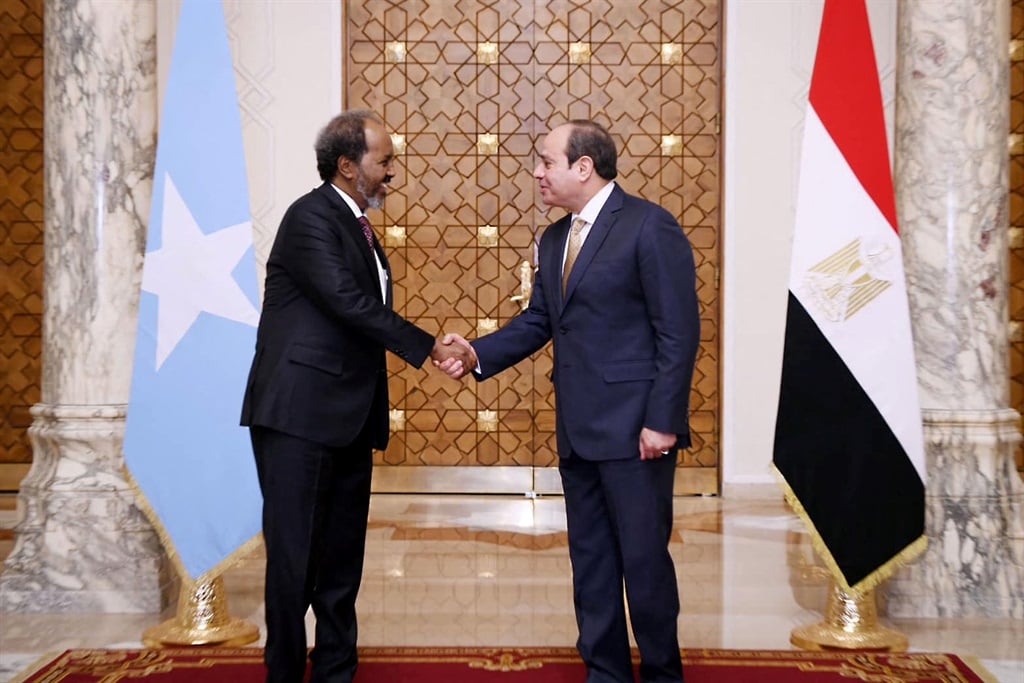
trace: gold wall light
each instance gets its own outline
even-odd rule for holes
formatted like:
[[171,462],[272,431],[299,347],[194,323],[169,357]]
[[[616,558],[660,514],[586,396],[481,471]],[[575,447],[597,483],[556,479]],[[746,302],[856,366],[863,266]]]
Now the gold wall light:
[[477,326],[477,336],[482,336],[494,332],[499,328],[496,320],[488,318],[478,319]]
[[389,425],[391,431],[401,431],[405,429],[406,422],[405,411],[400,409],[391,409],[389,412]]
[[662,43],[661,48],[661,62],[665,65],[677,65],[682,63],[682,56],[683,54],[682,45],[678,43]]
[[487,224],[489,225],[478,226],[478,235],[477,239],[479,247],[485,247],[489,248],[498,246],[498,227]]
[[486,432],[496,432],[498,427],[498,420],[497,411],[489,410],[481,410],[477,412],[477,427],[479,431]]
[[591,61],[591,48],[589,43],[579,41],[570,44],[568,51],[570,64],[578,65],[587,64]]
[[1008,152],[1012,155],[1019,155],[1024,153],[1024,135],[1018,134],[1012,134],[1008,136]]
[[1024,40],[1011,40],[1009,44],[1009,54],[1010,60],[1015,62],[1024,61]]
[[393,225],[385,229],[384,242],[387,247],[400,247],[405,246],[407,237],[406,228],[401,226]]
[[486,133],[483,134],[479,134],[477,140],[477,150],[479,154],[488,155],[498,154],[498,139],[497,135]]
[[402,41],[393,41],[388,43],[385,49],[385,57],[388,62],[395,63],[400,63],[405,62],[407,53],[406,43]]
[[498,61],[498,46],[495,42],[488,41],[477,43],[477,62],[483,64],[496,64]]
[[395,154],[404,154],[406,149],[406,139],[404,134],[395,133],[391,133],[390,136],[393,146]]
[[1024,228],[1018,227],[1011,227],[1008,232],[1009,235],[1008,240],[1009,247],[1012,249],[1019,249],[1024,248]]
[[682,152],[682,140],[680,135],[663,135],[661,141],[661,152],[662,156],[681,156]]
[[1022,326],[1020,321],[1010,321],[1008,325],[1008,341],[1018,343],[1024,340],[1024,334],[1022,334]]

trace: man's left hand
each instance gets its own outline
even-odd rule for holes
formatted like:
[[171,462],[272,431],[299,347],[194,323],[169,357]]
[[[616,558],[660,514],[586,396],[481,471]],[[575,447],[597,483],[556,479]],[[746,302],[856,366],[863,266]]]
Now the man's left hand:
[[675,447],[677,440],[676,434],[658,432],[645,427],[640,433],[639,446],[640,456],[642,460],[651,460],[660,458],[675,452]]

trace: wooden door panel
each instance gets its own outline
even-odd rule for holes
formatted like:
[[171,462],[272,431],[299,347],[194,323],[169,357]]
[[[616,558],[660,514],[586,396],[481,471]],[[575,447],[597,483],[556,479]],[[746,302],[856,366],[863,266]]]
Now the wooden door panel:
[[[719,6],[714,0],[654,1],[571,0],[563,3],[426,0],[349,0],[346,6],[346,107],[364,106],[381,113],[402,143],[399,177],[383,213],[373,219],[390,232],[386,244],[396,274],[396,308],[427,329],[458,332],[472,338],[506,322],[521,309],[509,298],[519,292],[519,264],[533,260],[538,233],[563,212],[547,212],[539,202],[531,173],[540,136],[570,118],[593,118],[609,127],[621,148],[619,181],[625,189],[662,204],[678,218],[694,246],[701,306],[702,340],[692,396],[694,446],[681,459],[695,490],[717,492],[719,398],[718,276],[719,268]],[[404,466],[550,467],[556,465],[554,401],[550,381],[551,347],[486,383],[459,383],[391,361],[394,440],[378,462]]]

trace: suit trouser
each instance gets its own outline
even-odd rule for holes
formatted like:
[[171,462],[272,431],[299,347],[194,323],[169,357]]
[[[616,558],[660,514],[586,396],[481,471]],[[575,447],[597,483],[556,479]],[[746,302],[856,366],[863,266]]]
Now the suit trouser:
[[672,497],[675,457],[644,461],[636,457],[627,460],[587,461],[573,454],[559,463],[565,499],[570,558],[573,570],[574,601],[579,632],[577,647],[588,669],[587,683],[623,683],[634,681],[622,592],[624,583],[632,628],[641,655],[640,676],[644,683],[677,683],[683,680],[677,633],[679,601],[674,565],[668,549],[672,526]]
[[311,683],[349,683],[355,675],[357,627],[355,605],[362,574],[372,469],[372,451],[365,439],[343,448],[333,448],[261,427],[250,428],[263,500],[263,531],[267,555],[265,597],[267,632],[265,655],[268,683],[298,683],[304,679],[307,651],[304,617],[311,604],[316,618],[315,646],[310,656],[312,663]]

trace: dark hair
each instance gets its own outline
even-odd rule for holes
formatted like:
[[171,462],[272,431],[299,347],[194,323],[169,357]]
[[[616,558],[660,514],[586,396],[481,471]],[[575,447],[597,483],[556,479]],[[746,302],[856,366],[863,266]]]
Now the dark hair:
[[314,147],[316,154],[318,172],[322,180],[331,181],[337,173],[339,158],[347,158],[358,163],[368,149],[365,133],[365,126],[367,119],[383,123],[379,116],[368,110],[353,110],[342,113],[335,117],[319,132]]
[[598,123],[589,120],[577,119],[569,122],[572,127],[568,139],[566,147],[566,154],[567,160],[570,165],[583,156],[588,156],[593,160],[595,170],[598,176],[606,180],[613,180],[617,175],[617,153],[615,143],[608,131]]

